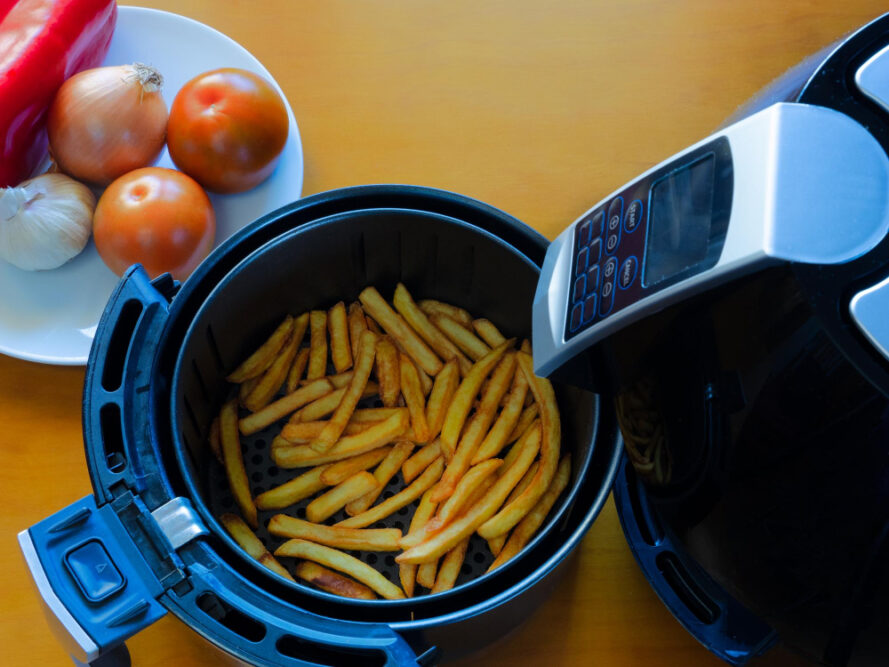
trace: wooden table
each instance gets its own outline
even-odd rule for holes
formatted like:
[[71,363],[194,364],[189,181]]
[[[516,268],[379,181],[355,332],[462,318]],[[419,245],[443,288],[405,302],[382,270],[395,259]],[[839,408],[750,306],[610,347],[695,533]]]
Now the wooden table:
[[[671,1],[541,0],[262,0],[152,0],[145,4],[182,13],[223,31],[252,51],[281,83],[298,119],[305,152],[305,194],[363,183],[415,183],[453,190],[478,198],[514,214],[551,238],[608,191],[711,131],[755,91],[808,54],[878,15],[886,5],[878,0],[783,0],[675,0]],[[4,466],[0,488],[0,665],[69,665],[43,619],[15,541],[15,533],[91,491],[81,448],[80,406],[83,369],[36,365],[0,356],[0,453]],[[574,566],[546,604],[523,627],[492,650],[462,665],[615,665],[704,666],[721,664],[689,636],[661,605],[634,563],[610,501],[583,544]],[[136,667],[220,664],[201,639],[169,616],[129,642]],[[772,655],[759,665],[803,664],[790,657]]]

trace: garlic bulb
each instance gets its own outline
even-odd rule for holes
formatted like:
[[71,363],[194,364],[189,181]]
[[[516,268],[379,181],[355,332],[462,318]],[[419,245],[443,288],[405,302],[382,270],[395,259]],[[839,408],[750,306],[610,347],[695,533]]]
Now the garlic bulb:
[[89,239],[96,202],[95,197],[88,187],[62,174],[55,173],[41,175],[23,182],[19,186],[0,189],[0,257],[23,270],[41,270],[57,268],[81,252]]

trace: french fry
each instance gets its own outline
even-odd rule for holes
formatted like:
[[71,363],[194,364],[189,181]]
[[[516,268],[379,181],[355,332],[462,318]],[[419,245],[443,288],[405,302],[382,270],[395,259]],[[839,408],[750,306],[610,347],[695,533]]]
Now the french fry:
[[446,414],[460,381],[456,360],[450,360],[444,366],[442,370],[436,377],[426,405],[426,416],[430,439],[437,438],[440,433]]
[[369,287],[360,293],[359,298],[366,312],[372,316],[388,334],[392,336],[409,356],[416,362],[418,366],[431,375],[435,375],[441,370],[442,362],[413,329],[407,325],[403,318],[392,309],[375,288]]
[[438,558],[469,536],[482,524],[494,514],[530,466],[537,454],[541,441],[540,428],[529,431],[520,441],[521,454],[512,466],[501,475],[482,498],[474,504],[464,513],[438,532],[430,536],[421,532],[416,536],[409,534],[402,538],[401,544],[406,550],[396,558],[396,562],[421,564]]
[[401,537],[401,531],[395,528],[377,529],[358,529],[321,525],[282,514],[276,514],[269,520],[268,529],[271,534],[281,537],[302,539],[340,549],[368,551],[396,551],[400,549],[398,543]]
[[428,589],[432,589],[434,585],[438,568],[439,561],[436,559],[419,565],[413,565],[419,569],[417,569],[416,578],[417,583]]
[[[533,478],[536,473],[539,464],[536,460],[527,471],[521,480],[511,492],[504,504],[508,504],[524,491]],[[508,538],[508,533],[504,533],[487,540],[487,543],[492,554],[497,558]],[[505,464],[500,469],[501,471],[505,469]]]
[[237,401],[233,399],[224,404],[220,413],[220,437],[222,448],[224,465],[230,488],[241,513],[249,525],[254,529],[258,526],[257,517],[257,510],[251,495],[249,482],[243,460],[238,428],[237,411]]
[[331,418],[317,439],[309,445],[316,451],[322,453],[330,449],[341,435],[367,386],[368,380],[373,367],[376,344],[376,335],[368,331],[363,333],[360,343],[358,356],[352,378]]
[[220,422],[218,414],[211,423],[208,436],[208,443],[211,450],[217,460],[221,463],[223,463],[222,451],[220,433]]
[[504,535],[497,536],[486,541],[491,552],[496,558],[502,550],[503,547],[507,539],[507,534],[502,534]]
[[327,330],[327,312],[315,310],[310,312],[310,350],[308,366],[306,377],[311,380],[326,376],[328,353]]
[[402,466],[402,473],[405,483],[409,484],[436,459],[441,455],[440,441],[436,440],[420,449],[412,456],[406,460]]
[[518,523],[501,551],[497,554],[495,559],[488,571],[495,569],[519,553],[527,544],[543,523],[558,498],[568,485],[570,478],[570,454],[566,454],[561,460],[550,486],[530,512]]
[[[329,375],[324,377],[331,382],[336,389],[339,389],[347,387],[351,381],[354,374],[353,371],[346,371],[346,372]],[[299,383],[303,385],[309,384],[315,380],[304,379]]]
[[461,569],[468,547],[470,538],[467,537],[450,550],[441,561],[435,581],[434,585],[431,590],[432,594],[443,592],[453,588]]
[[448,338],[473,361],[478,361],[490,352],[491,348],[480,339],[468,328],[463,326],[449,317],[444,315],[432,315],[430,318],[432,323]]
[[384,406],[391,407],[397,406],[401,389],[400,378],[399,353],[394,343],[387,335],[378,340],[376,354],[376,375],[380,390],[380,398]]
[[412,361],[406,354],[402,353],[399,358],[401,391],[408,409],[415,438],[418,443],[426,443],[429,439],[429,431],[425,409],[425,398],[421,388],[417,370]]
[[377,486],[377,482],[371,473],[361,470],[312,501],[306,508],[306,516],[308,520],[317,523],[324,521],[342,508],[349,502],[363,495]]
[[364,316],[363,310],[359,302],[350,303],[347,316],[350,342],[353,358],[357,357],[359,340],[362,332],[368,329],[367,322]]
[[431,390],[433,385],[433,381],[431,377],[420,368],[416,367],[421,388],[424,397],[428,396]]
[[374,503],[390,480],[398,471],[402,464],[410,455],[414,446],[411,441],[400,441],[390,449],[373,474],[378,483],[378,487],[346,505],[346,513],[350,516],[355,516],[365,511]]
[[526,353],[518,352],[518,361],[541,412],[542,432],[540,451],[541,455],[541,462],[535,477],[523,493],[478,528],[479,534],[486,539],[509,531],[531,510],[550,485],[558,467],[561,439],[561,424],[554,391],[551,383],[546,379],[537,377],[533,372],[533,359]]
[[435,326],[430,322],[426,314],[417,306],[409,292],[401,282],[397,284],[393,299],[393,305],[405,320],[433,350],[444,362],[455,358],[459,366],[461,375],[468,373],[472,362]]
[[[429,489],[423,494],[413,515],[408,532],[418,532],[432,516],[436,510],[437,504],[431,501],[430,496],[432,496]],[[399,577],[403,588],[408,597],[413,596],[418,566],[414,564],[405,564],[399,566]]]
[[381,503],[362,513],[339,522],[337,526],[352,528],[361,528],[372,524],[386,517],[417,499],[438,480],[443,469],[443,462],[440,457],[434,462],[416,479],[410,485]]
[[[447,500],[441,507],[437,515],[443,526],[447,524],[461,513],[470,497],[478,487],[498,469],[503,463],[502,459],[489,459],[468,470],[457,483],[453,492]],[[433,495],[433,500],[437,497]]]
[[464,430],[454,454],[448,464],[433,499],[440,502],[448,498],[454,490],[457,483],[467,470],[474,455],[495,417],[497,408],[509,385],[514,372],[516,361],[515,353],[511,352],[503,356],[491,376],[489,384],[484,390],[477,410]]
[[508,396],[501,412],[493,426],[484,438],[473,456],[472,463],[474,465],[486,459],[496,456],[505,445],[508,437],[515,427],[519,420],[528,390],[528,385],[523,373],[519,370],[517,381],[514,381],[514,387]]
[[262,375],[246,380],[239,385],[239,405],[244,406],[249,395],[258,384],[261,379]]
[[328,311],[328,324],[330,340],[331,359],[338,374],[352,367],[353,357],[349,336],[348,321],[345,305],[341,300]]
[[[291,418],[291,421],[315,421],[323,418],[335,412],[346,393],[349,387],[338,388],[328,394],[324,395],[305,406]],[[366,398],[375,395],[378,391],[378,386],[372,382],[367,382],[361,397]]]
[[[280,435],[287,440],[289,444],[308,444],[319,436],[326,425],[328,421],[312,421],[310,422],[292,422],[287,424],[283,427]],[[343,431],[343,435],[354,435],[365,431],[376,422],[372,422],[356,423],[350,422]]]
[[330,464],[325,472],[321,475],[321,481],[330,486],[335,486],[351,477],[356,473],[362,471],[367,470],[381,462],[388,454],[392,447],[387,445],[364,453],[359,455]]
[[323,454],[319,454],[307,445],[297,445],[278,447],[272,447],[272,458],[280,468],[294,468],[333,462],[355,456],[390,443],[402,435],[409,425],[408,411],[402,411],[394,414],[387,419],[375,424],[363,432],[355,435],[342,437],[332,448]]
[[300,386],[300,382],[307,365],[310,351],[307,347],[298,351],[291,367],[288,373],[286,384],[286,393],[292,393]]
[[240,420],[238,424],[242,435],[250,435],[259,431],[291,413],[303,406],[329,394],[334,391],[333,385],[327,380],[322,378],[291,393],[271,403],[260,410]]
[[[504,457],[502,457],[504,461],[499,473],[501,474],[510,468],[518,457],[522,449],[518,442],[512,446]],[[536,419],[531,425],[528,430],[537,428],[538,430],[541,425],[540,420]]]
[[321,479],[321,476],[328,466],[322,465],[314,468],[291,480],[260,495],[255,498],[256,507],[262,510],[283,509],[313,495],[327,486]]
[[378,422],[388,418],[395,414],[402,413],[409,414],[406,408],[402,407],[364,408],[356,409],[353,413],[350,421],[353,423],[359,423]]
[[368,329],[379,336],[383,336],[386,333],[374,319],[370,317],[365,314],[365,319]]
[[294,573],[300,578],[327,592],[349,598],[371,600],[377,599],[376,594],[367,586],[326,568],[312,561],[305,560],[299,562],[294,568]]
[[271,365],[265,372],[257,384],[244,400],[244,406],[252,412],[256,412],[268,404],[284,383],[297,351],[297,342],[292,334]]
[[502,344],[506,339],[497,328],[490,320],[483,318],[473,320],[472,326],[476,333],[486,344],[492,348]]
[[[537,418],[539,413],[539,409],[536,403],[533,403],[529,406],[525,407],[521,414],[517,423],[507,438],[505,443],[508,444],[517,441]],[[529,395],[533,398],[533,394],[528,392]]]
[[239,516],[231,514],[223,514],[220,518],[221,523],[236,542],[253,558],[270,570],[289,580],[294,580],[288,570],[282,566],[266,548],[262,542]]
[[459,437],[474,400],[479,391],[483,381],[498,363],[511,345],[513,341],[507,341],[474,364],[472,368],[460,384],[447,411],[441,432],[442,449],[447,459],[451,458],[456,449]]
[[368,565],[354,557],[332,548],[299,539],[291,539],[286,542],[275,551],[276,556],[293,557],[312,561],[346,574],[368,586],[381,596],[387,599],[401,599],[405,597],[401,589],[390,582],[380,573]]
[[294,319],[288,314],[283,322],[278,326],[268,339],[230,374],[225,378],[232,383],[241,383],[249,379],[257,377],[263,373],[273,362],[278,352],[292,332]]
[[[401,544],[404,548],[418,544],[441,530],[457,516],[477,503],[487,492],[499,476],[494,474],[485,477],[467,496],[458,498],[454,503],[459,503],[459,507],[455,510],[450,508],[445,512],[445,504],[440,505],[437,515],[428,521],[421,530],[419,535],[414,535],[408,538],[408,544]],[[448,515],[446,521],[444,514]]]
[[435,314],[439,314],[447,316],[466,327],[472,327],[472,317],[466,310],[437,300],[427,299],[423,299],[418,304],[421,310],[429,316]]

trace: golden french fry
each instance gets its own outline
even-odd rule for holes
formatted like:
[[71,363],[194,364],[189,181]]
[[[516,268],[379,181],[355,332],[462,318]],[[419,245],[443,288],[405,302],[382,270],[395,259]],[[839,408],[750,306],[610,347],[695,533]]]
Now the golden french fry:
[[326,375],[328,354],[327,329],[327,312],[315,310],[310,312],[310,350],[307,374],[307,379],[316,379]]
[[421,388],[417,370],[412,361],[406,354],[402,353],[399,358],[401,391],[410,414],[412,428],[417,442],[424,443],[429,440],[429,432],[425,409],[425,398]]
[[284,383],[297,351],[297,340],[291,335],[271,365],[262,376],[257,384],[244,400],[244,406],[252,412],[256,412],[268,404]]
[[431,377],[423,371],[423,369],[416,367],[420,384],[422,391],[424,397],[428,396],[431,390],[433,385],[433,381]]
[[[453,492],[440,509],[437,516],[441,521],[443,526],[448,524],[466,508],[467,502],[476,489],[502,465],[503,461],[495,458],[487,460],[469,469],[458,482]],[[437,497],[433,494],[433,500]]]
[[449,460],[456,449],[459,437],[474,400],[479,391],[484,380],[497,364],[512,344],[511,339],[493,350],[483,358],[474,364],[472,368],[460,384],[447,411],[441,432],[442,451]]
[[[433,515],[436,509],[437,504],[431,501],[431,488],[423,494],[414,513],[410,523],[409,532],[416,532],[422,528]],[[399,575],[402,587],[409,598],[413,595],[418,566],[414,564],[404,564],[399,566]]]
[[514,381],[514,387],[508,396],[501,412],[496,421],[481,443],[473,456],[472,463],[474,465],[486,459],[496,456],[505,445],[508,437],[515,427],[519,420],[528,390],[528,385],[523,373],[519,370],[520,381]]
[[567,486],[570,479],[570,454],[566,454],[560,462],[555,475],[549,487],[533,508],[516,526],[505,545],[495,559],[488,571],[495,569],[520,552],[540,527],[558,498]]
[[[532,353],[532,345],[530,340],[524,339],[520,347],[521,351],[533,356]],[[528,392],[526,396],[525,407],[533,404],[534,398],[532,393]]]
[[376,357],[376,375],[380,390],[380,398],[384,406],[391,407],[397,406],[401,389],[400,378],[399,354],[394,342],[387,336],[383,336],[377,344]]
[[350,423],[359,423],[378,422],[388,418],[395,414],[403,412],[407,415],[408,413],[407,409],[403,407],[385,407],[381,408],[360,408],[355,410],[352,415]]
[[441,370],[442,362],[413,329],[407,325],[403,318],[392,309],[375,288],[369,287],[360,293],[359,298],[366,312],[377,321],[388,334],[392,336],[408,355],[416,362],[418,366],[431,375],[435,375]]
[[494,419],[500,400],[507,390],[515,369],[515,353],[509,352],[500,361],[491,376],[489,384],[483,391],[479,407],[464,430],[454,454],[449,462],[433,499],[440,502],[448,498],[454,490],[457,483],[469,467],[472,458]]
[[[518,421],[506,440],[506,445],[518,440],[537,418],[539,413],[539,409],[536,403],[533,403],[529,406],[525,407],[520,416]],[[533,395],[529,391],[527,395],[533,399]]]
[[330,464],[321,477],[321,481],[330,486],[335,486],[351,477],[356,473],[368,469],[381,462],[388,454],[392,448],[391,446],[384,446],[364,453],[359,455]]
[[502,550],[503,547],[507,539],[507,534],[502,534],[504,535],[497,536],[486,541],[491,552],[496,558]]
[[328,311],[328,324],[330,339],[331,358],[337,372],[341,373],[352,367],[353,359],[349,336],[348,321],[345,305],[341,300]]
[[[351,381],[354,374],[353,371],[347,371],[325,376],[325,378],[331,382],[336,389],[340,389],[348,386]],[[315,380],[304,379],[299,383],[303,385],[309,384]]]
[[237,409],[237,401],[233,399],[224,404],[220,413],[220,436],[225,470],[232,493],[241,512],[248,524],[254,529],[258,526],[257,517],[257,510],[251,494],[249,482],[243,460],[238,428]]
[[[517,444],[510,448],[506,455],[502,457],[504,462],[498,474],[501,474],[510,468],[518,457],[522,450],[522,449],[518,442]],[[540,420],[536,419],[531,425],[528,430],[535,429],[539,429],[541,425]]]
[[283,509],[313,495],[327,486],[321,479],[321,476],[328,466],[323,464],[310,470],[295,478],[256,497],[255,502],[257,508],[262,510]]
[[472,327],[472,317],[466,310],[437,300],[429,299],[423,299],[418,304],[421,310],[428,316],[435,314],[439,314],[447,316],[466,327]]
[[365,584],[386,599],[401,599],[405,597],[403,592],[380,573],[368,565],[354,557],[332,548],[299,539],[291,539],[286,542],[275,551],[275,555],[298,558],[312,561],[346,574]]
[[323,454],[319,454],[307,445],[297,445],[272,447],[272,457],[278,466],[284,468],[294,468],[333,462],[361,454],[390,443],[402,435],[409,425],[409,419],[406,410],[395,413],[387,419],[373,425],[365,431],[356,435],[343,437],[329,450]]
[[329,394],[334,391],[333,385],[327,380],[322,378],[291,393],[271,403],[260,410],[240,420],[239,425],[242,434],[250,435],[259,431],[291,413],[303,406]]
[[454,359],[446,363],[441,371],[436,377],[427,401],[426,416],[430,439],[438,437],[442,427],[446,414],[460,381],[457,363]]
[[419,449],[416,454],[407,459],[402,466],[402,473],[405,483],[409,484],[436,459],[441,455],[441,451],[440,442],[437,440]]
[[463,326],[448,316],[435,314],[430,317],[431,321],[435,326],[473,361],[477,361],[481,359],[491,351],[491,348],[480,339],[468,328]]
[[483,318],[473,320],[472,325],[476,333],[486,344],[492,348],[502,344],[506,339],[497,328],[490,320]]
[[312,501],[306,508],[306,516],[308,520],[317,523],[321,522],[333,515],[347,503],[363,495],[377,486],[377,482],[371,473],[364,470],[355,474]]
[[453,588],[461,569],[468,547],[470,538],[467,537],[450,550],[441,561],[435,581],[434,585],[431,590],[433,594],[445,591]]
[[239,385],[239,405],[244,406],[249,395],[257,385],[261,379],[262,375],[246,380]]
[[410,455],[414,446],[412,442],[406,441],[400,441],[393,446],[374,472],[374,476],[378,483],[378,487],[370,492],[346,505],[346,513],[350,516],[355,516],[365,511],[374,503],[390,480],[398,471],[402,464]]
[[220,422],[218,414],[211,423],[208,436],[208,441],[211,451],[219,462],[223,463],[220,433]]
[[[535,461],[527,471],[520,481],[515,487],[507,498],[504,504],[508,504],[522,493],[534,477],[539,466],[539,462]],[[496,558],[500,553],[504,546],[508,537],[508,532],[486,540],[491,552]],[[507,464],[506,463],[498,470],[503,471],[507,468]]]
[[533,461],[539,449],[541,439],[540,428],[529,431],[520,441],[521,453],[512,466],[501,475],[482,498],[474,504],[465,512],[439,531],[431,535],[418,533],[419,542],[410,533],[401,539],[401,546],[407,549],[395,559],[399,563],[423,563],[438,558],[469,536],[481,525],[495,513],[512,489],[519,481]]
[[439,563],[438,558],[432,561],[418,565],[413,565],[419,569],[417,569],[416,578],[417,583],[430,590],[434,586]]
[[533,372],[533,359],[526,353],[518,352],[518,361],[541,412],[542,432],[540,451],[541,455],[541,462],[535,477],[523,493],[479,527],[478,532],[484,538],[492,537],[509,531],[531,510],[550,485],[558,467],[561,439],[561,424],[554,391],[551,383],[546,379],[537,377]]
[[446,361],[453,359],[459,364],[461,375],[465,375],[471,367],[471,362],[439,329],[430,322],[426,314],[417,306],[409,292],[402,283],[398,283],[394,294],[393,301],[395,308],[407,322],[433,350],[440,358]]
[[378,597],[369,587],[311,561],[305,560],[298,563],[294,569],[294,573],[300,578],[327,592],[345,597],[356,599],[374,600]]
[[368,329],[367,322],[365,318],[363,310],[359,302],[350,303],[348,310],[348,325],[351,348],[353,357],[357,357],[358,349],[358,344],[362,332]]
[[[334,413],[348,390],[348,386],[335,390],[321,397],[309,404],[304,406],[300,411],[291,417],[291,421],[315,421]],[[366,398],[376,395],[378,391],[378,386],[372,382],[367,382],[361,397]]]
[[221,523],[236,542],[253,558],[270,570],[293,582],[293,578],[287,569],[282,566],[266,548],[262,542],[239,516],[231,514],[223,514],[220,518]]
[[386,334],[386,333],[376,321],[371,317],[365,314],[365,319],[367,326],[368,330],[369,330],[381,337]]
[[368,331],[363,333],[360,343],[358,356],[352,378],[331,418],[320,435],[310,446],[320,453],[329,450],[341,435],[366,388],[373,366],[376,344],[376,335]]
[[[280,435],[287,440],[289,444],[307,444],[319,436],[328,421],[312,421],[310,422],[292,422],[288,423],[283,427]],[[376,422],[367,422],[359,423],[349,422],[343,432],[344,435],[354,435],[365,431]]]
[[438,480],[443,469],[443,462],[440,457],[434,462],[414,481],[410,485],[381,503],[360,514],[341,521],[337,525],[342,527],[361,528],[372,524],[386,517],[417,499]]
[[340,549],[369,551],[395,551],[400,550],[398,543],[401,537],[401,531],[395,528],[377,529],[355,529],[321,525],[282,514],[277,514],[269,520],[268,529],[271,534],[281,537],[302,539]]
[[306,369],[310,352],[309,348],[303,348],[298,351],[291,367],[288,373],[286,384],[286,393],[292,393],[299,387],[302,376]]
[[265,342],[230,374],[225,378],[232,383],[241,383],[248,379],[258,377],[272,364],[278,352],[292,332],[294,319],[289,314]]

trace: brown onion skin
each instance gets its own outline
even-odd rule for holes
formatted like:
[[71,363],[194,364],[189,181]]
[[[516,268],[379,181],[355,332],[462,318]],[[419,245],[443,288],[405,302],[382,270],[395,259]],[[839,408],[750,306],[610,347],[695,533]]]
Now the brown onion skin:
[[47,125],[51,155],[61,170],[75,178],[98,185],[106,185],[125,173],[155,163],[164,148],[168,111],[160,91],[145,92],[136,79],[124,87],[120,84],[123,77],[132,76],[132,66],[99,67],[81,72],[68,79],[60,88],[50,108]]

